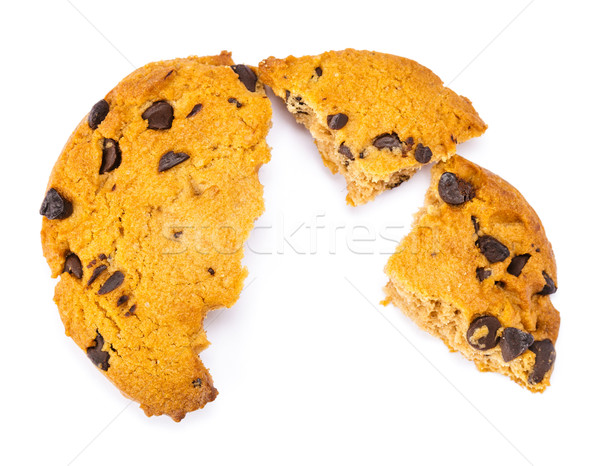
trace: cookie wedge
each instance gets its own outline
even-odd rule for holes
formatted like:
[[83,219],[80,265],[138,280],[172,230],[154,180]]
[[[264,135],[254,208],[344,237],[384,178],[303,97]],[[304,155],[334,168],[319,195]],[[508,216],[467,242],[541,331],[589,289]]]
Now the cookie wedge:
[[126,396],[138,402],[148,416],[166,414],[178,422],[189,412],[203,407],[218,395],[210,375],[197,354],[209,345],[202,325],[209,310],[232,306],[239,297],[247,271],[242,265],[243,247],[256,219],[263,211],[262,187],[258,179],[258,169],[271,158],[265,139],[270,125],[271,105],[252,68],[234,64],[229,53],[211,57],[193,57],[151,63],[133,72],[96,104],[75,130],[54,167],[40,213],[44,215],[41,235],[44,254],[54,277],[61,276],[54,295],[66,332],[94,363]]
[[432,71],[412,60],[383,53],[347,49],[342,51],[333,51],[314,56],[278,58],[270,57],[259,64],[259,79],[272,88],[273,92],[285,101],[287,108],[297,120],[309,129],[325,164],[332,172],[344,174],[347,184],[347,202],[351,205],[365,204],[383,191],[396,187],[408,179],[426,163],[450,159],[455,153],[457,144],[484,133],[487,127],[466,97],[462,97],[445,87],[442,82]]
[[556,291],[556,265],[552,248],[537,214],[517,190],[498,176],[456,155],[450,161],[433,166],[431,185],[426,195],[425,204],[416,215],[413,227],[384,268],[390,280],[385,288],[387,303],[392,302],[423,329],[435,336],[441,338],[451,351],[458,351],[475,363],[479,370],[502,373],[533,392],[542,392],[549,384],[556,354],[554,346],[559,332],[560,316],[548,296]]

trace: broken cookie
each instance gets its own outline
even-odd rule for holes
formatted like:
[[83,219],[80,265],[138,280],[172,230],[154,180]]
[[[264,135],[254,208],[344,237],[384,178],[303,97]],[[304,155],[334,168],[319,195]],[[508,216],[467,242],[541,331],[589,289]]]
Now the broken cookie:
[[[88,116],[77,127],[55,165],[40,212],[44,216],[41,236],[44,254],[54,277],[60,276],[54,296],[67,334],[86,352],[89,359],[128,397],[140,403],[147,415],[167,414],[177,421],[216,398],[212,378],[197,354],[209,345],[202,325],[208,311],[235,304],[247,273],[242,265],[243,245],[263,207],[262,188],[256,172],[270,157],[265,139],[270,123],[270,103],[252,68],[234,64],[227,51],[218,56],[178,59],[148,64],[129,75],[92,108]],[[231,98],[242,105],[230,105]]]
[[457,144],[482,134],[487,128],[467,98],[458,95],[444,86],[441,80],[430,70],[409,59],[387,54],[349,49],[329,52],[317,56],[291,57],[284,59],[268,58],[259,64],[259,79],[272,88],[275,94],[285,100],[288,110],[311,131],[325,164],[334,173],[340,172],[346,177],[348,191],[347,202],[352,205],[364,204],[386,190],[396,187],[408,179],[425,164],[448,159],[454,155]]
[[412,230],[401,243],[385,267],[389,280],[386,288],[387,300],[400,308],[422,328],[443,340],[450,350],[459,352],[474,362],[481,371],[493,371],[503,374],[532,391],[541,392],[548,386],[556,354],[554,347],[559,332],[560,315],[553,306],[548,295],[556,291],[556,266],[553,252],[537,214],[517,190],[498,176],[456,155],[450,161],[438,164],[432,168],[432,183],[427,193],[424,207],[417,213]]

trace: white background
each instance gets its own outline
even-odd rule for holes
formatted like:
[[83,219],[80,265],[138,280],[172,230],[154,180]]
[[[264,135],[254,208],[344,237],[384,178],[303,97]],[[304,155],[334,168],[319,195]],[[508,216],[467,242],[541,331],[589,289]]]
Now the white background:
[[[2,358],[0,464],[262,464],[504,464],[598,464],[598,333],[600,329],[598,259],[599,126],[598,13],[596,2],[520,1],[358,2],[284,2],[73,1],[3,2],[0,17],[2,63],[0,78],[1,183],[2,313],[0,340]],[[266,210],[249,242],[245,262],[250,271],[246,289],[233,309],[213,313],[206,322],[212,346],[201,355],[220,392],[216,401],[177,424],[166,417],[150,418],[115,389],[66,336],[52,299],[54,284],[41,252],[39,208],[51,168],[72,130],[95,102],[134,68],[159,59],[233,51],[236,62],[254,64],[269,56],[304,55],[349,47],[375,50],[410,57],[431,68],[458,93],[468,96],[490,128],[484,136],[459,146],[459,153],[503,176],[523,193],[541,216],[557,257],[559,290],[552,300],[563,316],[552,386],[542,395],[531,394],[501,375],[479,373],[473,365],[419,329],[396,308],[379,306],[386,280],[382,270],[395,243],[406,234],[429,181],[428,169],[364,207],[346,207],[343,178],[331,175],[322,164],[309,134],[295,123],[279,101],[273,101],[272,160],[260,173],[266,196]]]

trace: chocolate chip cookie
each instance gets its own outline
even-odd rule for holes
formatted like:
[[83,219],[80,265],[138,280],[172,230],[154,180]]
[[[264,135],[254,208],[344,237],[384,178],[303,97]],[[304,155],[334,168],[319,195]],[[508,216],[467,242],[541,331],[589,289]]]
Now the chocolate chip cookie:
[[402,242],[385,267],[390,280],[386,287],[387,302],[393,302],[426,331],[442,339],[451,351],[459,351],[481,370],[501,373],[534,392],[541,392],[548,386],[556,354],[554,346],[559,332],[560,317],[550,300],[550,295],[556,291],[556,266],[553,252],[542,225],[533,209],[516,189],[496,175],[458,156],[454,156],[450,161],[437,164],[432,171],[432,183],[426,195],[425,205],[418,213],[412,230]]
[[373,199],[381,192],[398,186],[409,178],[426,163],[449,159],[454,154],[457,144],[482,134],[487,128],[467,98],[458,95],[444,86],[441,80],[430,70],[409,59],[387,54],[349,49],[342,51],[331,51],[318,56],[290,57],[284,59],[268,58],[259,64],[259,79],[272,88],[275,94],[285,100],[288,110],[311,131],[325,164],[334,173],[340,172],[346,177],[348,191],[347,202],[352,205],[363,204]]
[[265,139],[270,125],[271,105],[252,68],[233,64],[229,52],[213,57],[194,57],[151,63],[133,72],[96,104],[70,137],[53,170],[40,213],[44,215],[41,235],[44,253],[54,277],[60,276],[54,296],[66,331],[89,358],[126,396],[140,403],[147,415],[167,414],[177,421],[216,398],[217,393],[210,375],[197,355],[209,345],[202,323],[209,310],[232,306],[240,294],[247,271],[241,264],[243,245],[263,207],[262,188],[256,172],[271,157]]

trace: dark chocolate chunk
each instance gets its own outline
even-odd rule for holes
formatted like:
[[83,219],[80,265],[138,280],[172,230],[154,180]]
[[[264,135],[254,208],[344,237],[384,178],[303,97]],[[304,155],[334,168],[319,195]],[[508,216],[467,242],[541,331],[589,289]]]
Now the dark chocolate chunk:
[[80,260],[77,255],[73,253],[69,253],[66,257],[63,272],[67,272],[72,275],[79,279],[81,279],[83,275],[82,265]]
[[107,256],[103,253],[102,253],[98,255],[98,259],[102,260],[106,260],[107,258]]
[[521,274],[523,268],[526,264],[531,256],[530,254],[523,254],[515,256],[512,260],[510,264],[507,268],[508,273],[517,277]]
[[416,148],[415,151],[414,156],[417,161],[421,163],[427,163],[431,160],[432,156],[432,152],[430,148],[419,143]]
[[476,243],[479,248],[482,254],[487,258],[490,263],[502,262],[509,257],[510,253],[509,249],[503,244],[499,241],[493,237],[488,235],[480,236]]
[[155,102],[142,113],[142,118],[148,121],[147,129],[160,130],[165,130],[171,128],[174,117],[173,107],[167,102],[163,100]]
[[320,67],[316,67],[315,70],[315,72],[318,77],[322,76],[322,68]]
[[535,341],[529,348],[536,356],[534,367],[529,377],[528,382],[533,385],[542,382],[546,373],[550,371],[554,363],[556,356],[554,345],[549,338],[541,341]]
[[100,265],[94,269],[87,283],[88,286],[92,284],[107,268],[107,266],[105,265]]
[[343,155],[350,160],[354,160],[354,156],[351,151],[350,148],[343,143],[339,146],[338,152]]
[[208,269],[209,274],[214,276],[215,274],[215,272],[213,268],[211,267],[209,268]]
[[534,341],[534,337],[529,333],[513,327],[507,327],[504,331],[499,343],[503,359],[505,362],[509,362],[522,354],[531,346]]
[[120,306],[124,304],[129,300],[129,296],[125,295],[123,295],[119,297],[117,301],[117,306]]
[[499,340],[498,331],[501,327],[500,321],[496,317],[490,316],[481,316],[472,321],[467,332],[467,340],[472,347],[479,350],[487,350],[493,348],[497,345]]
[[243,65],[233,65],[231,67],[238,76],[240,80],[250,92],[255,92],[256,89],[257,77],[253,70],[248,67],[249,66]]
[[136,303],[129,308],[129,310],[124,314],[127,318],[128,317],[134,314],[137,307]]
[[89,268],[93,267],[97,262],[96,259],[94,259],[85,267]]
[[95,130],[104,119],[107,115],[109,111],[109,105],[104,99],[97,102],[92,108],[88,116],[88,124],[91,129]]
[[546,282],[546,284],[543,288],[538,294],[541,295],[547,295],[555,293],[557,290],[557,288],[552,278],[544,271],[542,271],[542,274]]
[[327,115],[327,124],[330,129],[334,130],[338,130],[342,128],[347,124],[348,120],[348,116],[342,113],[336,113],[338,114]]
[[109,362],[110,354],[102,349],[104,345],[104,339],[101,334],[97,330],[97,335],[94,341],[94,345],[87,348],[86,352],[89,359],[98,367],[105,372],[110,367]]
[[373,140],[373,145],[378,149],[382,149],[386,148],[390,149],[397,148],[401,148],[402,144],[397,134],[394,132],[392,133],[385,133],[378,136]]
[[192,381],[192,385],[196,388],[197,388],[201,387],[202,383],[202,379],[200,378],[198,378]]
[[172,151],[169,151],[162,156],[159,162],[158,171],[161,172],[168,170],[190,158],[190,156],[182,152],[176,153]]
[[487,278],[491,276],[492,272],[491,270],[483,268],[484,267],[478,267],[476,270],[476,276],[479,281],[482,282]]
[[475,195],[475,190],[470,183],[458,177],[454,173],[448,172],[444,172],[440,178],[438,184],[438,192],[442,200],[447,203],[453,205],[459,205],[472,199]]
[[203,105],[201,104],[196,104],[192,109],[188,115],[187,114],[186,118],[189,118],[197,114],[203,107]]
[[229,98],[228,101],[230,103],[231,103],[235,104],[237,108],[238,108],[242,107],[242,103],[240,103],[237,99],[233,98]]
[[413,137],[409,137],[404,141],[405,147],[406,145],[406,150],[411,150],[414,143],[414,141]]
[[123,283],[124,279],[124,275],[121,271],[116,271],[111,275],[101,287],[98,292],[99,295],[103,295],[113,291],[117,288]]
[[108,138],[103,140],[102,160],[100,168],[99,173],[102,174],[109,172],[119,167],[121,163],[121,151],[118,142],[113,139]]
[[40,209],[40,214],[51,220],[58,219],[63,219],[69,217],[72,213],[72,203],[63,197],[52,187],[46,194]]

